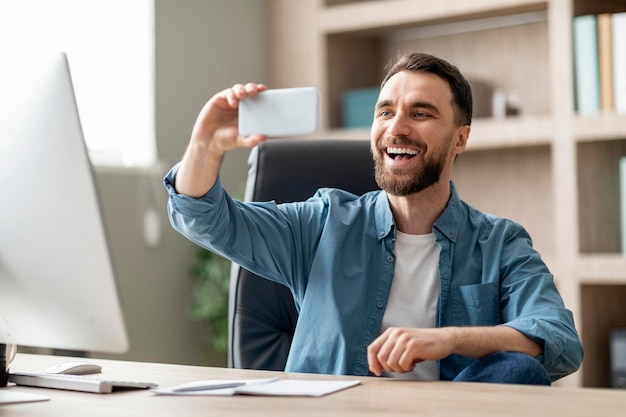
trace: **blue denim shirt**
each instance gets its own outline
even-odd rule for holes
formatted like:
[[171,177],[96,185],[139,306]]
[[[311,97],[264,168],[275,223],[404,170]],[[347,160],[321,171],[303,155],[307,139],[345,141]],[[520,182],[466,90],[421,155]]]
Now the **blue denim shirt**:
[[[177,166],[163,180],[170,196],[168,210],[173,227],[193,242],[232,260],[258,275],[288,286],[293,293],[299,317],[285,371],[333,374],[368,375],[366,348],[377,337],[388,299],[394,272],[395,225],[386,194],[380,191],[368,193],[360,197],[337,189],[321,189],[306,202],[279,204],[273,202],[243,203],[230,198],[219,182],[205,195],[197,199],[177,194],[173,186]],[[439,263],[441,286],[438,303],[437,326],[484,326],[505,325],[517,329],[544,347],[544,354],[539,358],[553,380],[577,370],[582,361],[583,351],[570,311],[566,309],[553,281],[553,277],[536,251],[527,232],[517,223],[482,213],[460,200],[452,183],[450,198],[446,208],[435,224],[433,231],[441,248]],[[453,355],[438,363],[440,380],[450,380],[471,363],[470,358]]]

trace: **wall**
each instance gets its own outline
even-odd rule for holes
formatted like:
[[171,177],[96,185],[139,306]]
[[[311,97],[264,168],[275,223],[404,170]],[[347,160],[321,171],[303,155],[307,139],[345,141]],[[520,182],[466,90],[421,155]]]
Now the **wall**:
[[[97,174],[106,223],[125,309],[131,346],[128,354],[111,356],[120,359],[206,365],[214,363],[203,340],[205,333],[200,324],[192,320],[189,315],[191,280],[189,273],[196,247],[171,229],[166,217],[166,194],[161,184],[161,178],[170,166],[179,160],[188,141],[193,124],[200,109],[211,95],[237,82],[267,82],[266,0],[156,0],[156,132],[158,149],[165,166],[152,177],[135,171],[97,169]],[[226,156],[221,174],[223,183],[229,191],[237,193],[247,174],[246,161],[248,151],[241,150]],[[143,209],[154,201],[158,209],[162,233],[160,245],[150,249],[144,242],[141,224]]]

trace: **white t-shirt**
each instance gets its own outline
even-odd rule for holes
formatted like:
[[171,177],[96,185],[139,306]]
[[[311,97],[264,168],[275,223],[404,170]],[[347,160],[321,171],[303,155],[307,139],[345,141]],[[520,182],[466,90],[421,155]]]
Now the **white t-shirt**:
[[[385,311],[380,330],[381,335],[388,327],[432,328],[436,326],[437,305],[440,289],[439,266],[440,248],[436,241],[433,233],[422,235],[410,235],[397,231],[394,251],[396,256],[394,275],[387,306]],[[385,373],[386,376],[408,379],[431,380],[438,380],[436,361],[425,361],[417,364],[412,372],[406,373]]]

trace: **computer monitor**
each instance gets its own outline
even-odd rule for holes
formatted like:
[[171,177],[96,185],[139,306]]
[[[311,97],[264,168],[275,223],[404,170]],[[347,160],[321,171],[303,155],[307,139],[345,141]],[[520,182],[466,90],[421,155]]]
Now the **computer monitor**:
[[0,205],[0,344],[5,344],[95,352],[122,353],[128,349],[128,340],[93,173],[83,136],[66,56],[61,54],[12,57],[3,56],[0,68],[0,174],[2,195]]

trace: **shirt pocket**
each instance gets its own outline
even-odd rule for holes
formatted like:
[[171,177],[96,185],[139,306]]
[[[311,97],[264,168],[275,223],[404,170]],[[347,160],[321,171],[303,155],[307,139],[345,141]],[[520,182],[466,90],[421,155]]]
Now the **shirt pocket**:
[[491,282],[482,284],[466,285],[452,288],[451,297],[451,309],[453,321],[452,325],[456,325],[460,326],[465,325],[495,325],[500,323],[500,317],[499,282]]

